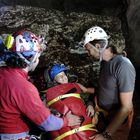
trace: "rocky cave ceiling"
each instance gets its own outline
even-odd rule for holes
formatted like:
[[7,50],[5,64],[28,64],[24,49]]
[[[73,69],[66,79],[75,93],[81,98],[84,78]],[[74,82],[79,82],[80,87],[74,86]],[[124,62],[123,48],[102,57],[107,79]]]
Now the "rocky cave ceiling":
[[[115,18],[119,18],[120,22],[118,26],[116,28],[121,28],[123,35],[125,39],[126,51],[127,49],[128,56],[132,61],[136,67],[140,67],[140,63],[139,58],[140,51],[139,47],[140,41],[140,29],[139,25],[140,21],[140,1],[138,0],[85,0],[35,0],[19,0],[21,1],[15,0],[0,0],[0,5],[1,9],[0,11],[2,16],[3,8],[3,7],[7,6],[11,6],[15,7],[19,5],[26,7],[38,7],[43,8],[47,11],[51,10],[51,9],[65,12],[62,14],[74,12],[78,15],[80,15],[80,13],[85,12],[89,14],[100,15],[107,16],[111,16]],[[1,25],[4,23],[2,17],[1,19],[0,31],[2,32],[8,30],[9,32],[9,28],[5,28],[6,26]],[[115,25],[114,24],[112,20],[111,26]],[[59,15],[58,12],[55,16]],[[122,26],[120,27],[119,26],[120,24]],[[10,27],[11,31],[13,30]],[[13,19],[16,17],[12,17]],[[86,29],[87,25],[86,27],[83,29]],[[63,41],[66,39],[62,40]]]

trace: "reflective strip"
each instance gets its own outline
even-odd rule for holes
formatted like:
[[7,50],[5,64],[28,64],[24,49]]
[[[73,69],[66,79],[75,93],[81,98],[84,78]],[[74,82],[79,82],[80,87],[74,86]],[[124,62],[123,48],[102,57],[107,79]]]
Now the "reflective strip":
[[67,94],[58,96],[52,100],[47,103],[48,106],[52,105],[54,103],[63,98],[72,97],[80,98],[81,100],[80,94],[78,93],[69,93],[71,94]]
[[[85,125],[78,128],[76,128],[72,130],[66,132],[59,136],[54,139],[55,140],[60,140],[67,136],[77,133],[81,131],[92,130],[98,132],[96,128],[95,129],[95,125],[91,124],[87,124],[89,125]],[[93,127],[94,127],[94,128],[93,129]]]

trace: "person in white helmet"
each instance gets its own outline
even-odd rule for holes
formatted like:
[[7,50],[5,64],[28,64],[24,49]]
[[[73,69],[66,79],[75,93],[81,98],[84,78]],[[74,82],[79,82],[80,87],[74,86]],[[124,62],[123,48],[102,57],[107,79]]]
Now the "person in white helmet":
[[33,71],[37,66],[39,62],[39,57],[42,51],[41,45],[36,35],[31,32],[26,30],[22,30],[13,34],[12,36],[8,36],[5,45],[1,39],[0,42],[0,97],[0,140],[27,140],[31,139],[29,135],[30,126],[30,122],[34,123],[34,124],[44,131],[49,131],[61,129],[63,127],[68,126],[79,125],[81,122],[80,117],[72,114],[69,112],[67,113],[65,118],[59,118],[51,114],[49,109],[44,105],[39,96],[38,91],[32,83],[28,81],[28,72]]
[[104,29],[98,26],[93,26],[93,27],[87,30],[84,35],[84,46],[87,51],[88,51],[89,55],[95,58],[100,60],[101,64],[100,74],[99,79],[99,90],[97,94],[97,102],[98,110],[102,110],[103,112],[107,112],[108,115],[103,115],[102,119],[100,120],[99,118],[99,124],[102,124],[100,123],[103,119],[105,123],[105,127],[102,126],[104,125],[99,125],[99,129],[98,127],[100,133],[92,137],[90,137],[90,139],[103,140],[127,140],[128,138],[133,116],[133,105],[132,101],[135,84],[135,77],[136,75],[134,66],[132,64],[129,59],[118,53],[117,48],[116,46],[110,44],[109,46],[108,41],[109,37],[107,34],[104,30]]

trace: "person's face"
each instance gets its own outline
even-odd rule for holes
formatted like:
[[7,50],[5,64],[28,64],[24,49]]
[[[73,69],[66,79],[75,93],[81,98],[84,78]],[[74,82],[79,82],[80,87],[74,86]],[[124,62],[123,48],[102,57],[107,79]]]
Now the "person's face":
[[84,46],[85,48],[88,52],[89,56],[91,56],[97,59],[101,58],[100,57],[99,48],[100,47],[97,43],[96,47],[93,47],[93,45],[89,43],[88,43]]
[[95,47],[91,44],[89,43],[88,42],[85,46],[86,50],[87,50],[89,55],[95,57],[93,58],[99,59],[101,54],[102,60],[108,61],[113,57],[113,53],[111,52],[111,48],[110,47],[102,50],[101,52],[99,51],[101,48],[100,44],[97,43]]
[[61,72],[60,73],[56,75],[54,79],[57,83],[62,84],[68,83],[68,78],[64,72],[63,71]]

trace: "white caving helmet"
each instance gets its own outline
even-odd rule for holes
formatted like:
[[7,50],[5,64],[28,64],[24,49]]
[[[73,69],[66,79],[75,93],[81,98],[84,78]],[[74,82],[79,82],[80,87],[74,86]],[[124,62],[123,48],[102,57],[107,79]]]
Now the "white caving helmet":
[[[102,48],[99,49],[100,57],[100,62],[102,59],[102,54],[105,49],[106,48],[108,44],[108,38],[109,40],[110,36],[108,36],[106,32],[101,27],[97,26],[94,26],[90,28],[85,32],[84,37],[84,46],[88,43],[89,43],[95,40],[104,40],[105,44]],[[95,47],[94,45],[93,47]]]

